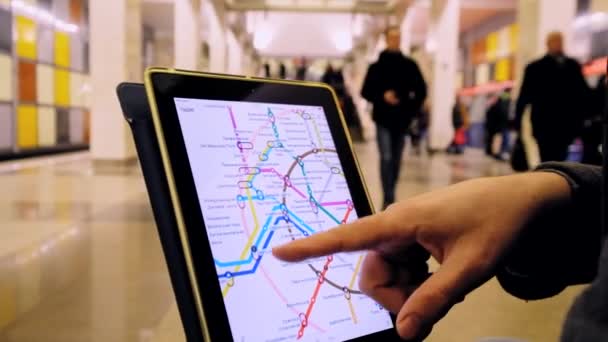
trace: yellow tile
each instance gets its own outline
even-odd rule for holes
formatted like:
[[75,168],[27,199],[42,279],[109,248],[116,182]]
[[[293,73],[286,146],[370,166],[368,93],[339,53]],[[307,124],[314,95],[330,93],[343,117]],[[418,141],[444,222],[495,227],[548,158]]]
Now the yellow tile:
[[70,76],[68,71],[64,70],[55,69],[55,104],[59,106],[70,106]]
[[51,146],[56,144],[56,116],[55,109],[51,107],[38,107],[38,142],[40,146]]
[[504,58],[497,61],[494,72],[495,70],[494,80],[497,81],[508,81],[510,78],[510,61],[508,58]]
[[56,31],[55,34],[55,61],[56,65],[64,67],[70,67],[70,41],[68,33]]
[[519,45],[519,26],[518,24],[514,24],[509,27],[510,35],[510,51],[511,53],[515,53],[518,49]]
[[16,35],[16,47],[17,55],[21,57],[32,59],[36,59],[37,55],[37,44],[36,25],[35,21],[25,17],[21,16],[17,16],[15,19]]
[[486,39],[486,56],[488,61],[493,61],[496,59],[498,51],[499,36],[498,32],[494,32],[490,34],[489,34]]
[[55,100],[54,97],[54,72],[52,67],[47,65],[41,64],[37,64],[36,78],[37,86],[37,99],[38,103],[45,104],[53,104]]
[[31,248],[17,254],[16,259],[18,277],[17,278],[18,305],[17,310],[19,314],[22,314],[29,311],[37,305],[40,301],[40,294],[41,268],[39,252],[36,245],[36,248]]
[[22,105],[18,107],[17,114],[17,143],[20,148],[28,148],[37,146],[37,141],[38,135],[37,130],[38,126],[37,121],[37,107],[30,105]]
[[0,101],[9,101],[13,99],[13,65],[12,60],[10,55],[0,54],[0,75],[3,75],[0,78]]

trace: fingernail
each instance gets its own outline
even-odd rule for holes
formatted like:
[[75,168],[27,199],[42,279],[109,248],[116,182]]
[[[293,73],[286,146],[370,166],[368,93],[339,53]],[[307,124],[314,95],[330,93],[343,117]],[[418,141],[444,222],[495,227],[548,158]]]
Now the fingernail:
[[416,337],[420,328],[421,323],[419,318],[414,314],[410,314],[403,319],[398,325],[399,335],[404,339],[412,339]]

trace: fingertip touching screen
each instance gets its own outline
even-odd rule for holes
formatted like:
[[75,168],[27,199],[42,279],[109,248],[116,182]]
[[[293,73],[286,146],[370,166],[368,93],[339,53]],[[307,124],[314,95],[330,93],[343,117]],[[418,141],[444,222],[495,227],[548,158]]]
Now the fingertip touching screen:
[[232,335],[235,341],[344,341],[393,328],[389,313],[358,289],[358,277],[364,253],[342,253],[298,263],[287,263],[274,258],[271,253],[272,247],[353,221],[358,217],[342,168],[323,107],[303,105],[211,100],[175,97],[174,100],[199,201],[218,277],[207,281],[219,281]]

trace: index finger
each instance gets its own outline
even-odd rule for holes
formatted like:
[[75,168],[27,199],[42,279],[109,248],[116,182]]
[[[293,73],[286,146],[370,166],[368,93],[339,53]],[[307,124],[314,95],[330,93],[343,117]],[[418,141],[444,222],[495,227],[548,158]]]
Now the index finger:
[[330,230],[318,233],[304,239],[300,239],[278,247],[273,248],[273,255],[282,260],[289,261],[299,261],[310,258],[323,256],[336,253],[371,249],[378,246],[382,243],[395,238],[395,229],[388,219],[385,213],[381,213],[360,219],[352,223],[339,226]]

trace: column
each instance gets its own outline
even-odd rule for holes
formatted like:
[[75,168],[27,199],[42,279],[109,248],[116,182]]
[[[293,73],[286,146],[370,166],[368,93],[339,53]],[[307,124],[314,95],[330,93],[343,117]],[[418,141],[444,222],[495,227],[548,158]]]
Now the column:
[[135,150],[129,130],[123,118],[119,104],[116,97],[115,89],[118,83],[126,81],[140,82],[143,76],[141,43],[142,39],[141,10],[139,0],[105,0],[103,1],[90,1],[90,57],[92,93],[91,102],[92,111],[91,124],[91,151],[94,161],[103,161],[124,162],[135,158]]
[[460,0],[434,0],[431,5],[431,26],[426,48],[433,55],[432,80],[427,79],[431,98],[431,111],[429,131],[429,143],[431,149],[444,149],[450,144],[453,138],[452,113],[455,99],[459,33]]
[[412,7],[408,8],[403,20],[400,25],[401,29],[401,49],[405,55],[409,55],[411,51],[412,38],[413,34],[413,30],[415,7],[411,6]]
[[200,67],[200,55],[202,47],[202,43],[200,35],[200,31],[201,9],[199,0],[175,0],[174,5],[174,62],[176,68],[192,70],[198,70]]

